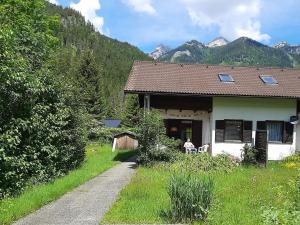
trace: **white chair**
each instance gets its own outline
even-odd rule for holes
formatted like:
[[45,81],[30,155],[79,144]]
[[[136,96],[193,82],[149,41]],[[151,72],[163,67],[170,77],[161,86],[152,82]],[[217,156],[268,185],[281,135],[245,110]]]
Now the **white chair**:
[[207,144],[204,145],[198,148],[198,153],[207,153],[208,151],[209,145]]
[[190,147],[186,147],[185,149],[185,153],[188,154],[190,154],[192,150],[192,148]]

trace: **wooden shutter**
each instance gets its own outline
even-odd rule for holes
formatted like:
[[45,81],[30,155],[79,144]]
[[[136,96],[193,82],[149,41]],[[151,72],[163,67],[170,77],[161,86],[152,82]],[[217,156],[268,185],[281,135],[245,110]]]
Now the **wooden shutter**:
[[267,130],[266,121],[257,121],[257,130]]
[[244,121],[243,124],[243,142],[246,143],[251,143],[252,141],[252,121]]
[[283,143],[292,144],[293,142],[293,135],[294,125],[288,122],[284,122],[284,128],[283,139]]
[[225,121],[223,120],[216,120],[215,138],[215,142],[224,142],[224,135],[225,125]]

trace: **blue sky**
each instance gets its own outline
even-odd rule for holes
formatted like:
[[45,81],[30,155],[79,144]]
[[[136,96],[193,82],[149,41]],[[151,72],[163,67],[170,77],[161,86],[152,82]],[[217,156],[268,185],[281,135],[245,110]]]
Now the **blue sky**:
[[64,6],[71,7],[81,12],[87,20],[90,20],[99,31],[104,34],[122,41],[126,41],[138,47],[145,52],[151,52],[158,44],[164,44],[171,47],[175,47],[189,40],[194,39],[206,43],[221,35],[231,41],[241,36],[247,36],[254,39],[269,45],[282,41],[287,41],[291,44],[300,44],[300,18],[299,14],[300,4],[300,0],[188,0],[48,0]]

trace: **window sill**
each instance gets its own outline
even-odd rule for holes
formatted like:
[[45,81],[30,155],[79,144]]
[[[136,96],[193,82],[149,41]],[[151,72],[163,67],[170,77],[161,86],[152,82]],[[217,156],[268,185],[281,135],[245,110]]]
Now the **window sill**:
[[293,145],[293,143],[287,143],[279,142],[269,141],[268,144],[281,145]]

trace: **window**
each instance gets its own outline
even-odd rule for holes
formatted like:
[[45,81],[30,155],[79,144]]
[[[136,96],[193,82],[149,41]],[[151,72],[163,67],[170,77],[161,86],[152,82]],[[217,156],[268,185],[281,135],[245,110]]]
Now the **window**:
[[229,141],[237,142],[235,141],[246,143],[251,143],[252,141],[252,121],[234,120],[216,120],[215,133],[215,141],[218,142],[222,142],[226,141],[231,142]]
[[234,82],[234,80],[232,76],[228,74],[220,74],[218,75],[220,80],[220,81],[225,82]]
[[242,141],[242,135],[243,125],[243,121],[235,120],[225,120],[225,141]]
[[269,133],[268,134],[268,138],[270,142],[282,142],[283,140],[283,122],[277,121],[267,122],[267,129]]
[[293,139],[294,125],[289,122],[279,121],[257,121],[257,130],[268,130],[268,141],[271,142],[276,142],[288,144],[292,144],[293,143]]
[[277,80],[272,76],[270,75],[261,75],[260,77],[261,79],[265,84],[272,85],[278,84]]

